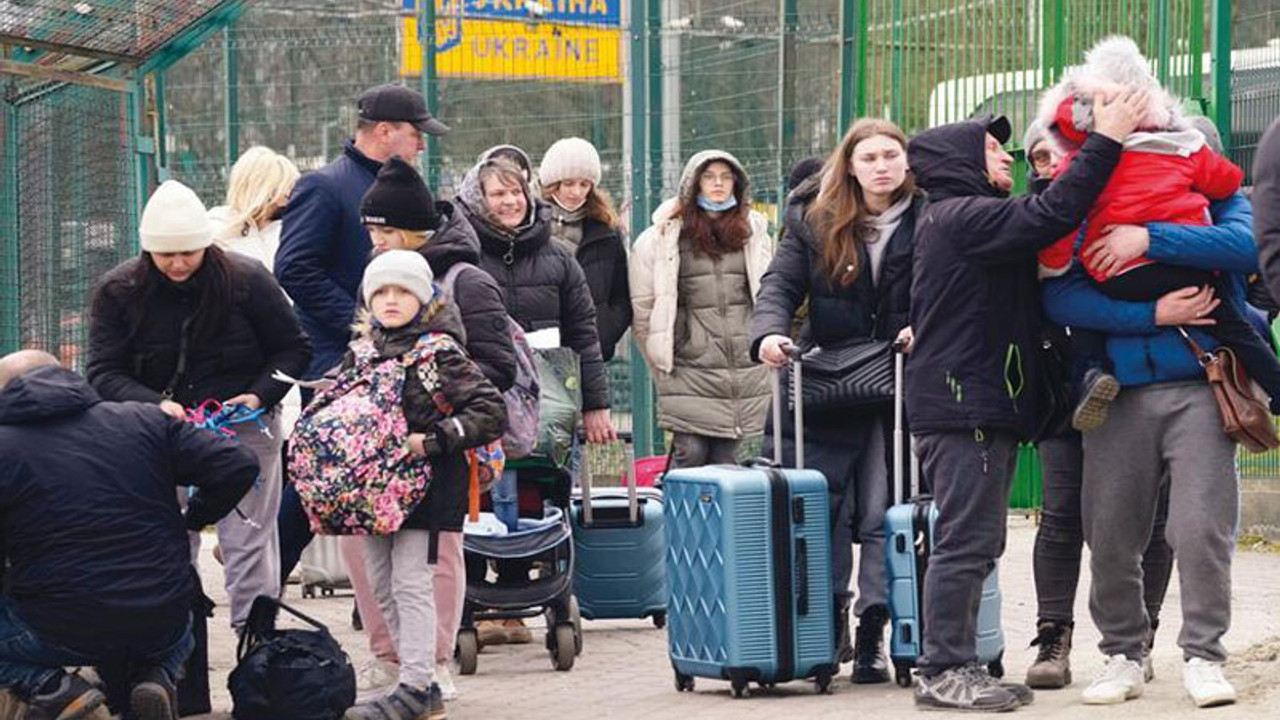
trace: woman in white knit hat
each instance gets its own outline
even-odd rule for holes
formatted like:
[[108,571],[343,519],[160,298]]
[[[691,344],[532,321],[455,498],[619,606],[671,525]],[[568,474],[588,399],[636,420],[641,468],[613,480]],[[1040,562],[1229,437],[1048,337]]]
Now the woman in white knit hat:
[[228,182],[225,204],[209,210],[210,221],[214,223],[215,241],[221,248],[247,255],[261,262],[268,270],[272,270],[282,227],[281,218],[285,205],[300,174],[296,166],[289,158],[263,146],[254,146],[240,156],[232,168]]
[[234,512],[216,525],[225,563],[232,627],[243,627],[254,597],[280,594],[279,556],[276,521],[281,486],[280,467],[281,435],[277,406],[290,386],[272,379],[276,369],[296,377],[305,371],[312,349],[277,281],[261,263],[237,253],[226,253],[214,244],[214,228],[200,199],[187,187],[172,179],[162,184],[146,203],[139,226],[142,254],[110,270],[99,282],[92,299],[88,379],[104,400],[154,402],[168,415],[185,420],[185,411],[211,399],[252,411],[263,410],[262,425],[250,422],[234,425],[238,440],[257,454],[261,476]]
[[618,343],[631,323],[632,316],[627,265],[627,251],[621,235],[619,217],[607,192],[600,186],[602,171],[598,152],[591,143],[581,138],[572,137],[559,140],[549,147],[538,170],[542,196],[550,203],[552,214],[551,230],[553,242],[574,257],[584,270],[596,310],[596,321],[603,359],[610,360]]

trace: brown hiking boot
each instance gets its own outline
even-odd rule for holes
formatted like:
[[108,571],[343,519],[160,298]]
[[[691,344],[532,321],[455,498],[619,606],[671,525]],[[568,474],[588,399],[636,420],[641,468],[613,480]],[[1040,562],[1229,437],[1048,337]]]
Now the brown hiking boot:
[[1041,620],[1037,626],[1037,636],[1030,645],[1039,647],[1037,658],[1028,670],[1026,677],[1026,685],[1031,688],[1040,689],[1060,689],[1072,683],[1069,656],[1072,642],[1073,624],[1049,620]]
[[507,634],[507,642],[511,644],[528,644],[532,642],[532,634],[521,618],[511,618],[503,621],[503,627]]
[[503,620],[489,620],[487,619],[476,622],[475,626],[479,643],[483,646],[507,644],[510,640],[508,632]]

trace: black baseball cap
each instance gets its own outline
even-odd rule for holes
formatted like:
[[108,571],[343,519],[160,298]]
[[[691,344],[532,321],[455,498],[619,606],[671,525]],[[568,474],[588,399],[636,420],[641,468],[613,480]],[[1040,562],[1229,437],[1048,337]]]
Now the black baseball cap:
[[421,94],[404,86],[393,84],[384,84],[366,90],[358,99],[357,106],[359,118],[372,121],[409,122],[422,132],[437,136],[446,134],[451,130],[448,126],[433,117],[426,107],[425,100]]

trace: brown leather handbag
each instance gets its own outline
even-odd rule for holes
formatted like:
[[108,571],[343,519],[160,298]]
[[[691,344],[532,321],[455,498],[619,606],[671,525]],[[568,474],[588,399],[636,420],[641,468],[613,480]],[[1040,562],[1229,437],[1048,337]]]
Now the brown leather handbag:
[[1204,351],[1184,328],[1178,327],[1179,332],[1204,369],[1223,420],[1223,430],[1233,440],[1252,453],[1260,453],[1280,446],[1275,423],[1261,390],[1249,377],[1233,352],[1225,346],[1221,346],[1211,353]]

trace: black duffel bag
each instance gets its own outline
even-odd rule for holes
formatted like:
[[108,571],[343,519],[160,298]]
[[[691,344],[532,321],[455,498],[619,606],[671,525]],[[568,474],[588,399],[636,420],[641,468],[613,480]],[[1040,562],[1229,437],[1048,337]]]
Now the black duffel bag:
[[[232,717],[238,720],[338,720],[356,702],[356,678],[350,659],[324,625],[271,597],[263,595],[255,599],[237,651],[237,664],[227,680],[233,703]],[[275,629],[279,609],[285,610],[315,629]]]
[[[894,377],[892,347],[889,341],[866,338],[857,338],[828,346],[813,347],[802,354],[802,395],[806,410],[821,411],[860,407],[890,402],[894,396]],[[791,390],[791,374],[788,367],[786,372],[786,389]],[[788,391],[788,398],[795,397]]]

